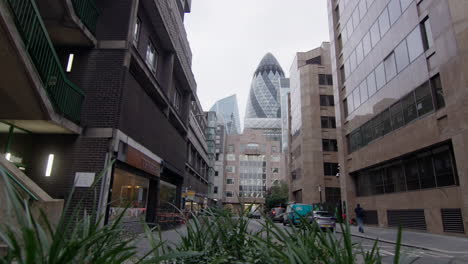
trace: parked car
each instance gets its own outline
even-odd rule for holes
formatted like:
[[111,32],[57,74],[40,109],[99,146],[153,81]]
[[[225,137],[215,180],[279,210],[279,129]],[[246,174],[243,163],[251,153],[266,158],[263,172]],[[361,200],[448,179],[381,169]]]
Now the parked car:
[[313,222],[317,223],[318,226],[322,229],[327,229],[332,231],[332,233],[335,229],[336,225],[336,218],[331,215],[328,211],[313,211],[310,217],[310,221]]
[[306,204],[291,204],[287,206],[285,216],[284,214],[283,221],[283,225],[292,224],[298,224],[301,222],[301,218],[307,218],[308,216],[312,211],[312,205]]
[[280,207],[276,207],[271,209],[269,215],[273,222],[283,222],[283,213],[285,212],[285,208]]

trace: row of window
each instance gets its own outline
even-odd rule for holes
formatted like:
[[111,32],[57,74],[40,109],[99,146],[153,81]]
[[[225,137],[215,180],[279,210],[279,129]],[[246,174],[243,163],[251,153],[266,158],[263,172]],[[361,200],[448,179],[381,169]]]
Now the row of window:
[[322,143],[323,151],[333,152],[337,152],[338,150],[337,144],[337,140],[335,139],[322,139]]
[[329,86],[333,85],[333,79],[331,74],[319,74],[319,85],[331,85]]
[[[242,152],[246,150],[259,150],[263,152],[267,151],[266,150],[266,146],[265,144],[249,143],[247,144],[241,144],[240,147],[240,151]],[[234,153],[235,151],[235,146],[233,145],[228,145],[227,153]],[[271,146],[271,152],[274,153],[278,153],[278,146]]]
[[424,46],[421,37],[421,31],[418,25],[383,61],[353,90],[352,90],[344,101],[344,110],[345,116],[352,112],[367,100],[386,84],[392,80],[396,75],[402,71],[412,62],[424,52]]
[[428,113],[445,106],[442,90],[440,76],[437,74],[428,81],[424,83],[369,121],[353,131],[347,136],[348,144],[350,153],[355,151],[367,145],[374,140],[379,138],[387,134],[392,131],[397,129]]
[[[391,0],[370,28],[369,30],[346,59],[345,66],[348,72],[345,77],[348,77],[350,73],[352,73],[371,50],[384,36],[388,32],[392,25],[394,25],[404,11],[408,6],[412,0]],[[353,32],[353,20],[361,7],[361,6],[365,8],[364,0],[361,0],[360,4],[356,8],[352,16],[344,28],[341,35],[344,43],[350,36],[349,31]],[[354,29],[358,26],[354,25]]]
[[395,161],[387,162],[375,168],[368,169],[352,174],[355,179],[357,194],[359,196],[366,196],[410,191],[424,189],[457,185],[459,184],[457,175],[455,161],[452,154],[452,148],[449,143],[439,147],[434,147],[428,150],[424,150],[405,157],[399,158]]
[[321,116],[321,127],[324,128],[336,128],[336,121],[335,117],[327,116]]
[[[265,156],[263,155],[239,155],[239,160],[242,161],[263,161],[265,160]],[[270,158],[271,162],[280,162],[281,157],[278,155],[271,155]],[[226,156],[226,160],[229,161],[236,161],[236,155],[234,154],[227,154]]]

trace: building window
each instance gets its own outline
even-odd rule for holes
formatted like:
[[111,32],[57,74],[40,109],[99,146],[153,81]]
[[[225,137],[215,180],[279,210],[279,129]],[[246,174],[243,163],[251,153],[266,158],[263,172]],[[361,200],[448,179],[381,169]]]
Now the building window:
[[341,84],[345,84],[344,83],[346,79],[345,67],[344,65],[340,67],[340,74],[341,80]]
[[271,149],[272,154],[273,153],[277,153],[278,151],[278,147],[276,146],[272,146]]
[[150,40],[148,43],[146,55],[146,62],[149,67],[153,72],[156,70],[156,66],[157,54],[155,49],[154,46]]
[[272,173],[279,173],[279,168],[271,168]]
[[236,158],[235,154],[227,154],[226,157],[227,160],[230,161],[235,161],[236,159]]
[[271,162],[280,162],[280,160],[281,160],[279,155],[272,155],[271,158]]
[[433,37],[431,28],[430,24],[429,19],[427,16],[421,23],[421,31],[424,48],[424,50],[428,50],[429,48],[433,46]]
[[321,124],[322,128],[336,128],[336,121],[335,117],[326,116],[322,116],[321,119]]
[[381,89],[386,83],[385,71],[384,67],[384,63],[382,61],[375,69],[375,73],[377,88],[377,90]]
[[397,73],[395,59],[394,53],[392,52],[391,54],[384,59],[384,65],[386,77],[387,82],[388,82],[395,77]]
[[334,106],[334,99],[333,95],[320,95],[320,105],[323,106]]
[[338,163],[324,163],[324,175],[327,176],[336,176],[338,173]]
[[400,0],[391,0],[389,4],[388,3],[389,16],[391,25],[392,25],[397,21],[401,14],[402,13],[400,5]]
[[396,48],[394,52],[395,52],[395,58],[396,62],[397,70],[398,73],[402,71],[405,67],[409,65],[409,58],[408,51],[407,47],[406,40],[403,40]]
[[355,179],[358,196],[363,196],[392,193],[439,187],[458,185],[458,179],[456,173],[455,165],[451,149],[451,144],[446,143],[442,146],[433,147],[428,150],[418,151],[392,161],[383,163],[374,168],[364,170],[352,175]]
[[306,64],[314,64],[321,65],[322,62],[321,57],[322,56],[318,56],[311,59],[307,60],[306,59]]
[[229,173],[235,173],[235,166],[226,166],[226,172]]
[[332,204],[340,204],[341,200],[341,192],[340,188],[332,187],[326,187],[325,190],[325,199],[327,203]]
[[434,109],[429,82],[427,82],[415,89],[415,91],[416,107],[418,115],[419,116],[425,115],[425,114],[430,112]]
[[234,179],[230,178],[226,179],[226,184],[232,185],[233,183],[234,185]]
[[444,93],[443,92],[441,80],[439,74],[436,75],[430,79],[431,86],[433,94],[434,94],[435,100],[436,109],[439,109],[445,107]]
[[215,171],[215,175],[213,176],[219,176],[219,171]]
[[369,97],[376,93],[377,89],[375,76],[374,72],[371,72],[368,76],[366,82],[367,80],[367,85]]
[[234,149],[234,145],[228,145],[228,153],[234,153],[235,147]]
[[139,37],[141,28],[141,21],[138,17],[134,26],[133,37],[133,44],[136,46],[138,46]]
[[218,193],[218,186],[214,186],[214,188],[213,193],[216,194]]
[[333,75],[327,74],[319,74],[319,85],[333,85],[332,76]]
[[232,191],[226,191],[226,197],[233,197],[233,195]]
[[386,7],[380,15],[378,21],[380,31],[380,35],[382,38],[389,29],[390,29],[390,22],[389,17],[388,10]]
[[[216,161],[219,161],[219,157],[220,157],[219,153],[216,153],[215,158]],[[219,152],[219,150],[216,151]]]
[[363,47],[364,57],[368,55],[370,52],[372,48],[370,35],[369,31],[364,37],[362,41],[363,45]]
[[181,105],[182,97],[180,92],[176,89],[174,89],[173,100],[173,105],[176,111],[179,112],[181,109]]
[[422,41],[422,37],[420,29],[420,27],[416,27],[408,36],[406,39],[407,41],[409,54],[410,62],[413,62],[418,56],[424,52],[424,47]]
[[348,101],[349,100],[345,99],[343,101],[343,107],[344,115],[346,118],[349,114],[348,105]]
[[322,139],[322,141],[323,151],[336,152],[338,151],[337,142],[337,140],[335,139]]

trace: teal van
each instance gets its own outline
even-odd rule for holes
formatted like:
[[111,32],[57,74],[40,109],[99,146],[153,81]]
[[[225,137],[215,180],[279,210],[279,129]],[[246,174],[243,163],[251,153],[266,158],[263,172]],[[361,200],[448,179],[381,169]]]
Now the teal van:
[[313,206],[308,204],[289,204],[287,207],[284,217],[283,225],[292,224],[299,224],[301,221],[301,217],[306,218],[311,215],[313,210]]

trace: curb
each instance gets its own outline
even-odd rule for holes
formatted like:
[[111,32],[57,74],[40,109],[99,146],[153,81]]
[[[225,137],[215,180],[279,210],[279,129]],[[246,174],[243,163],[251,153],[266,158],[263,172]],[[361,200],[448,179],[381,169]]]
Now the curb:
[[[448,251],[435,248],[428,247],[410,244],[405,243],[401,243],[401,246],[412,248],[420,249],[430,251],[447,254],[468,254],[468,251]],[[396,245],[396,241],[386,240],[368,236],[355,234],[351,234],[351,236],[357,237],[370,240],[377,240],[381,242]],[[335,231],[338,233],[343,233],[340,231]]]

